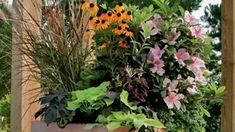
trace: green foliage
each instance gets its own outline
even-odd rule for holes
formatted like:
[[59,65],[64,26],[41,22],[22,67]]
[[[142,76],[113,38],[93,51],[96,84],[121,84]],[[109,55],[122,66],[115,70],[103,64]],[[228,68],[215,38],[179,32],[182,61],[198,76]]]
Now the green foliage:
[[90,115],[93,111],[98,110],[102,108],[106,105],[107,106],[111,104],[112,103],[111,99],[109,102],[108,97],[106,100],[105,98],[108,86],[110,85],[110,82],[104,82],[97,87],[93,87],[82,90],[73,91],[72,94],[71,92],[72,97],[71,101],[68,101],[68,105],[67,109],[72,111],[79,110],[83,113]]
[[135,106],[132,105],[134,104],[130,104],[129,100],[128,102],[128,97],[129,95],[127,91],[123,90],[121,94],[120,93],[120,98],[121,102],[125,104],[129,109],[133,110],[137,110],[137,107]]
[[[146,7],[152,4],[154,4],[155,1],[162,1],[160,2],[168,1],[166,0],[149,0],[145,1],[141,0],[127,0],[129,1],[123,0],[116,1],[112,0],[98,0],[98,3],[106,3],[107,7],[112,7],[119,2],[122,2],[128,5],[136,5],[140,7],[141,8]],[[172,8],[172,6],[176,6],[180,5],[181,6],[185,9],[190,11],[195,10],[197,10],[200,6],[200,4],[202,0],[177,0],[171,1],[173,0],[168,0],[171,3],[169,3]]]
[[[12,27],[11,23],[7,20],[4,20],[0,19],[0,99],[6,95],[10,93],[10,80],[11,72],[10,74],[11,68],[11,47]],[[10,17],[10,13],[6,5],[2,4],[0,4],[0,10],[2,10],[5,16],[5,17],[9,18]]]
[[[214,48],[213,52],[210,52],[211,56],[211,60],[209,64],[208,63],[208,67],[212,72],[211,78],[210,76],[211,81],[215,82],[216,85],[220,86],[221,84],[221,64],[219,63],[217,63],[221,61],[221,56],[219,53],[221,50],[221,4],[215,5],[211,5],[210,3],[210,5],[206,7],[204,12],[205,14],[201,19],[205,22],[207,23],[207,28],[211,30],[209,30],[210,37],[211,35],[214,40],[211,44],[212,44]],[[208,100],[207,103],[207,108],[211,114],[212,115],[211,117],[207,117],[205,118],[207,122],[206,131],[211,132],[218,132],[220,131],[221,117],[221,111],[222,102],[221,100],[213,101]],[[217,91],[217,93],[223,90],[225,88],[221,87],[220,90]],[[211,86],[214,90],[216,86],[214,85]]]
[[63,128],[66,125],[70,122],[72,121],[74,114],[73,112],[66,109],[67,106],[68,96],[66,92],[62,90],[55,90],[57,91],[52,91],[46,94],[38,100],[42,103],[41,104],[42,108],[35,114],[35,118],[39,117],[37,116],[42,116],[42,117],[46,123],[48,125],[53,122],[57,122],[58,126]]
[[6,96],[2,97],[0,101],[0,130],[4,132],[9,132],[10,126],[10,98],[7,94]]
[[121,112],[123,111],[119,111],[117,112],[113,112],[106,118],[102,115],[100,115],[97,119],[97,121],[107,125],[108,130],[111,131],[123,125],[124,126],[133,126],[139,130],[140,128],[144,126],[145,127],[163,128],[165,128],[165,126],[159,121],[155,119],[145,118],[147,117],[143,114],[127,113]]

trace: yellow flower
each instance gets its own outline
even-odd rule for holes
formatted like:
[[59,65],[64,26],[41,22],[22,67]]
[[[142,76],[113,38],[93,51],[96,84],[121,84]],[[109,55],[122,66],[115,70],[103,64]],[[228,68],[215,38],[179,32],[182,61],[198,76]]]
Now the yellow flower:
[[120,46],[124,48],[128,48],[129,47],[127,42],[124,40],[120,40],[119,43]]
[[86,36],[90,36],[92,32],[92,30],[91,29],[87,29],[84,34]]
[[87,10],[89,7],[89,2],[88,2],[84,0],[81,2],[81,9],[83,10]]
[[121,12],[124,8],[122,3],[120,3],[122,2],[118,3],[115,7],[116,12]]
[[123,14],[120,12],[116,12],[116,15],[115,20],[119,21],[117,22],[122,22],[124,19]]
[[109,25],[107,20],[103,19],[102,21],[101,19],[100,27],[101,29],[105,29],[108,28]]
[[112,31],[117,35],[120,35],[124,33],[122,28],[119,26],[118,27],[113,29]]
[[115,20],[113,12],[109,11],[106,13],[107,17],[106,15],[107,19],[107,20],[110,24],[114,22]]
[[131,37],[133,36],[133,33],[128,29],[124,31],[126,36]]
[[104,44],[100,44],[98,47],[98,49],[101,49],[106,48],[106,43],[102,43]]
[[94,14],[97,13],[99,9],[97,5],[93,3],[91,3],[90,2],[88,11],[90,14]]
[[132,20],[133,16],[132,18],[132,13],[130,11],[126,11],[123,15],[124,19],[129,21]]
[[127,23],[124,21],[123,21],[118,25],[122,27],[122,29],[125,29],[129,27]]

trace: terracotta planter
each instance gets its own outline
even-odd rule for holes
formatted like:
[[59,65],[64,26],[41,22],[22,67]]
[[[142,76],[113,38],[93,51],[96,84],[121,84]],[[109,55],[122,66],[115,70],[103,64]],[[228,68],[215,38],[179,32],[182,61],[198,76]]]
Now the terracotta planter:
[[[51,123],[48,127],[45,122],[39,121],[33,121],[32,124],[31,132],[108,132],[107,128],[103,127],[96,127],[92,129],[85,129],[85,125],[83,124],[69,124],[64,128],[62,129],[58,127],[56,123]],[[129,132],[129,131],[128,127],[121,127],[119,128],[114,130],[113,132]],[[157,129],[156,132],[167,132],[166,129]],[[138,132],[136,131],[130,131],[133,132]]]
[[[92,129],[85,129],[85,125],[83,124],[69,124],[64,128],[62,129],[58,127],[56,123],[51,123],[48,127],[45,122],[39,121],[35,121],[33,122],[32,123],[32,129],[31,127],[32,131],[30,132],[108,132],[107,128],[103,127],[96,127]],[[121,127],[117,129],[112,132],[129,132],[129,131],[128,127]]]
[[62,129],[58,127],[56,123],[51,123],[48,127],[45,122],[39,121],[35,121],[33,122],[32,123],[32,131],[30,132],[108,132],[108,130],[104,127],[96,127],[92,129],[85,129],[85,125],[83,124],[69,124],[64,128]]

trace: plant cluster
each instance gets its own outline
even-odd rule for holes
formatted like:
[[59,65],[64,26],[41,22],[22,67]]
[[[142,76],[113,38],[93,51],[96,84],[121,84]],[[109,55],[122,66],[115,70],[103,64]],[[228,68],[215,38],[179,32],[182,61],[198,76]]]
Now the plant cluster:
[[[204,131],[206,123],[203,116],[210,116],[210,113],[204,108],[207,100],[219,99],[223,95],[224,87],[217,88],[213,83],[209,83],[207,79],[209,72],[207,69],[207,61],[210,59],[208,53],[211,49],[209,44],[210,40],[203,31],[203,29],[198,22],[190,13],[179,6],[171,8],[168,1],[161,1],[155,0],[153,5],[140,9],[138,6],[133,6],[122,3],[117,3],[114,9],[105,5],[99,5],[95,3],[87,1],[76,2],[66,1],[59,3],[54,3],[45,11],[44,24],[42,31],[42,37],[39,38],[29,33],[30,38],[30,42],[34,42],[29,48],[23,49],[24,53],[30,57],[39,69],[34,71],[41,75],[36,77],[41,81],[43,94],[39,101],[43,106],[35,116],[41,115],[47,124],[53,122],[57,122],[59,126],[63,127],[70,122],[89,123],[96,125],[106,125],[110,132],[111,131],[121,126],[127,126],[131,129],[141,131],[155,131],[156,129],[165,128],[169,131]],[[91,40],[89,44],[84,43],[84,39]],[[85,19],[89,15],[90,19]],[[158,6],[155,10],[154,6]],[[180,11],[180,15],[176,13]]]

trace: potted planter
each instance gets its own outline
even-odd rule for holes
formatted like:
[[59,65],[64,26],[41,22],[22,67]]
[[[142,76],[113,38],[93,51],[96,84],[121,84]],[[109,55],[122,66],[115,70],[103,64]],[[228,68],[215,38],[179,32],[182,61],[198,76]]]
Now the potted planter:
[[[108,132],[108,129],[104,127],[97,127],[90,129],[86,129],[84,124],[69,124],[64,128],[63,129],[58,127],[59,126],[55,123],[51,123],[51,124],[47,126],[45,122],[41,121],[33,121],[32,123],[32,127],[31,132]],[[121,127],[119,128],[114,130],[113,132],[129,132],[129,131],[128,127]],[[167,132],[166,129],[157,129],[157,131],[155,132]],[[138,132],[136,131],[130,131],[133,132]]]
[[[181,17],[172,10],[167,3],[156,1],[156,5],[160,5],[156,12],[152,6],[141,9],[131,6],[125,10],[122,3],[118,3],[114,9],[99,11],[98,4],[81,1],[81,3],[76,4],[68,2],[58,8],[49,10],[49,15],[45,17],[45,30],[42,31],[41,41],[36,41],[26,53],[34,62],[40,70],[40,78],[43,94],[39,100],[42,107],[35,116],[41,116],[46,123],[40,122],[33,122],[32,128],[32,132],[105,132],[109,131],[118,132],[125,132],[129,131],[128,129],[163,132],[166,131],[164,124],[169,125],[169,131],[179,131],[177,130],[193,131],[204,130],[202,124],[204,114],[209,116],[209,112],[204,108],[205,104],[204,99],[213,99],[213,97],[220,97],[223,93],[224,88],[217,89],[214,85],[208,85],[206,77],[206,65],[203,59],[210,57],[207,55],[202,55],[198,51],[206,52],[210,47],[202,47],[207,45],[207,41],[203,40],[202,35],[201,28],[195,19],[189,12],[177,7],[177,12],[181,12]],[[91,46],[82,45],[84,41],[83,37],[92,33],[96,33],[92,38],[96,43]],[[87,23],[96,29],[84,28],[84,23],[80,20],[87,12],[93,14]],[[105,124],[105,127],[96,127],[89,130],[85,128],[85,123],[90,123]],[[60,126],[65,127],[61,130],[55,123],[55,122]],[[82,123],[80,124],[69,124],[71,123]],[[80,27],[77,30],[75,26]],[[33,42],[38,39],[32,39]],[[89,58],[95,56],[92,60]],[[80,9],[75,11],[72,9]],[[62,7],[67,9],[60,9]]]

